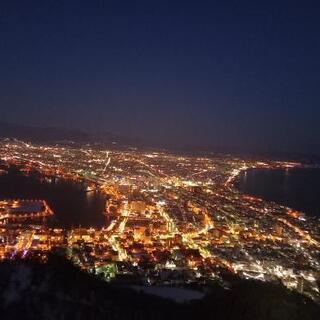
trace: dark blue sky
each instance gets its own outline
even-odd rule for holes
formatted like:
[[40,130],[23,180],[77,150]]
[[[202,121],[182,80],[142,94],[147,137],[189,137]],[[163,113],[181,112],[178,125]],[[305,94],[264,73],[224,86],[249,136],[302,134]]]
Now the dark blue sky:
[[33,125],[78,128],[91,131],[103,130],[126,136],[146,139],[156,144],[235,147],[245,150],[273,150],[315,152],[320,151],[320,6],[319,1],[284,0],[270,1],[173,1],[112,1],[48,0],[30,1],[1,0],[0,5],[0,98],[1,118],[7,121]]

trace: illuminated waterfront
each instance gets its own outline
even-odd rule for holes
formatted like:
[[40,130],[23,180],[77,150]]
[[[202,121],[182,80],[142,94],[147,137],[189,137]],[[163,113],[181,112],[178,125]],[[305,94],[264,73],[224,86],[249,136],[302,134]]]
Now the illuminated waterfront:
[[45,199],[55,213],[54,217],[48,220],[48,225],[66,228],[79,226],[86,227],[102,227],[105,220],[102,214],[105,206],[105,197],[97,192],[86,192],[80,183],[60,179],[48,178],[41,178],[34,176],[24,176],[20,173],[14,170],[10,170],[9,173],[0,175],[0,199]]
[[288,206],[304,212],[308,215],[320,218],[320,207],[319,203],[320,191],[320,168],[299,168],[297,169],[281,170],[253,169],[241,174],[236,185],[242,192],[263,198],[268,201],[274,201],[280,204]]

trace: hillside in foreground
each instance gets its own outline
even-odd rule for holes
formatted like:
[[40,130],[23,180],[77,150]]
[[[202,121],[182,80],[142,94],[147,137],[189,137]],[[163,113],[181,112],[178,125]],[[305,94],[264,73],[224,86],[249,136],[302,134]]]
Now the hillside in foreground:
[[283,320],[306,319],[318,319],[320,312],[319,306],[307,299],[280,286],[248,281],[234,281],[229,291],[215,284],[207,288],[206,298],[185,303],[177,303],[173,301],[134,291],[125,287],[110,285],[95,277],[81,271],[62,258],[53,256],[47,264],[41,264],[35,261],[5,261],[0,264],[0,284],[1,292],[0,309],[1,319],[193,319],[197,318],[224,319],[279,319]]

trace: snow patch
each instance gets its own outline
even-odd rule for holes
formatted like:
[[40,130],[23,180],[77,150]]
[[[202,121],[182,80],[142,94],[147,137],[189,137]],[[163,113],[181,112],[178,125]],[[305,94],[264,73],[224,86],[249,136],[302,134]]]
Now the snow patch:
[[198,300],[202,299],[205,295],[204,293],[189,289],[170,287],[162,287],[152,286],[148,287],[144,286],[133,285],[129,287],[133,289],[136,291],[141,292],[152,295],[173,300],[178,303],[183,303],[188,302],[194,300]]

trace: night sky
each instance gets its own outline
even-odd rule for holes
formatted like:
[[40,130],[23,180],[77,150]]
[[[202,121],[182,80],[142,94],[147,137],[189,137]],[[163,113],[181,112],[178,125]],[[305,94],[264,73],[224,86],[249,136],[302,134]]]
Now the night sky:
[[2,120],[21,124],[79,129],[86,131],[104,131],[126,137],[133,137],[159,145],[172,146],[207,146],[246,150],[320,152],[320,1],[271,0],[267,1],[200,1],[152,1],[38,0],[0,0],[0,107]]

